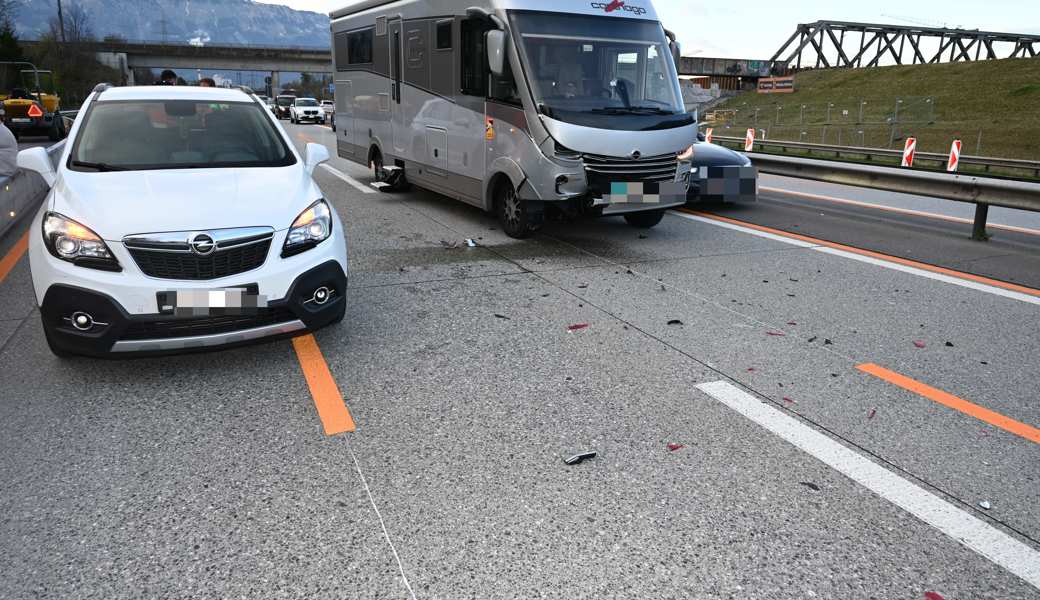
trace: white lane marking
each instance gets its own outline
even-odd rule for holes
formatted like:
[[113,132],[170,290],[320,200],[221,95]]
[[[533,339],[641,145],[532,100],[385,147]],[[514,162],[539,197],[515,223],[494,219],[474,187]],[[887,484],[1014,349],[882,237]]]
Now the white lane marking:
[[[974,220],[971,219],[912,209],[902,208],[818,194],[765,186],[760,186],[759,191],[771,192],[814,200],[820,200],[835,203],[844,204],[915,216],[923,217],[965,224],[972,224]],[[989,222],[986,227],[1033,235],[1040,235],[1040,230],[1023,227]]]
[[402,562],[394,545],[389,535],[383,518],[374,500],[373,496],[361,469],[359,462],[354,452],[346,438],[343,438],[347,444],[355,465],[358,474],[372,506],[379,520],[385,539],[388,544],[397,563],[404,584],[409,593],[411,600],[417,600],[416,596],[406,576]]
[[698,389],[885,499],[1022,579],[1034,587],[1040,588],[1040,553],[1032,548],[944,500],[873,462],[779,410],[763,402],[724,380],[696,385]]
[[949,275],[939,273],[878,258],[811,243],[735,224],[689,214],[672,211],[676,215],[691,220],[708,224],[808,249],[918,276],[1032,304],[1040,305],[1040,297]]
[[986,284],[973,281],[876,258],[825,246],[821,246],[812,249],[817,251],[854,260],[943,282],[1033,304],[1040,305],[1040,297],[1035,296]]
[[715,220],[682,212],[673,211],[673,214],[682,218],[690,220],[704,223],[750,234],[769,239],[786,243],[804,248],[815,248],[819,247],[818,245],[767,232],[757,230],[730,223]]
[[336,177],[342,180],[365,194],[377,193],[376,191],[364,185],[355,179],[344,173],[326,164],[319,165]]

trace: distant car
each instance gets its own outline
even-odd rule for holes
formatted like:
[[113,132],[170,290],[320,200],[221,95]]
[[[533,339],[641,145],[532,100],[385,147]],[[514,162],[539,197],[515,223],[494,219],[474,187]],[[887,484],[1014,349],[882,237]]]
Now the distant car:
[[691,168],[690,183],[687,194],[687,202],[714,201],[757,201],[757,170],[747,156],[724,147],[699,140],[694,146]]
[[335,116],[335,102],[332,100],[321,100],[321,107],[325,114],[326,121],[331,127],[333,131],[336,131]]
[[305,153],[296,152],[292,141],[257,98],[238,89],[146,86],[96,89],[87,99],[56,169],[43,147],[21,151],[18,165],[39,172],[53,187],[33,221],[28,251],[31,275],[46,340],[56,356],[75,354],[112,357],[209,349],[309,331],[340,321],[345,312],[348,268],[345,228],[311,177],[315,168],[330,157],[324,145],[307,144]]
[[274,113],[278,120],[290,118],[291,107],[296,99],[296,95],[286,94],[281,94],[275,97]]
[[297,123],[307,122],[324,124],[326,121],[325,114],[318,102],[313,98],[296,98],[290,109],[290,122]]

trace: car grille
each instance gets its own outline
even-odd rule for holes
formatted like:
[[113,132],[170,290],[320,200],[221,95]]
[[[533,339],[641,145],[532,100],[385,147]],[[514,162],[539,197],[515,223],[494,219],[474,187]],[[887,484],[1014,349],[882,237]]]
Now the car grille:
[[208,256],[201,256],[186,252],[175,252],[134,248],[127,249],[143,273],[149,276],[164,279],[191,280],[209,280],[239,274],[259,267],[264,263],[272,240],[267,239],[260,242],[222,250],[218,249]]
[[678,164],[677,153],[644,157],[636,159],[589,154],[582,155],[589,187],[595,193],[601,195],[610,194],[610,182],[656,182],[675,181]]
[[132,322],[120,339],[133,340],[164,339],[219,334],[290,322],[297,318],[287,307],[260,309],[256,314],[227,315],[199,318],[186,318],[151,321],[138,321]]

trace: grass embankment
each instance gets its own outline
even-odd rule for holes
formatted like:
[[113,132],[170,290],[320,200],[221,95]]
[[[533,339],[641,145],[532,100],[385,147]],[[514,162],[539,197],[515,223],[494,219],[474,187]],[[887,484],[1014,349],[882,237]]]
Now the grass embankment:
[[796,92],[788,94],[744,93],[717,107],[718,114],[724,115],[726,110],[736,110],[713,124],[716,135],[742,136],[746,127],[765,129],[767,138],[856,146],[902,148],[904,137],[917,137],[919,151],[947,153],[954,138],[963,140],[963,155],[1040,160],[1040,58],[1031,58],[928,65],[897,66],[862,69],[835,69],[803,71],[795,76]]

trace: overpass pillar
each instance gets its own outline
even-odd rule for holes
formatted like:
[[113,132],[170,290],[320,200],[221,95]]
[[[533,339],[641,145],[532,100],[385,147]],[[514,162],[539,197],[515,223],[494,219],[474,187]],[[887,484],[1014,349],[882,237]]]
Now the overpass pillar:
[[279,79],[279,72],[275,71],[272,71],[270,77],[271,75],[271,93],[272,97],[278,95],[281,90]]

